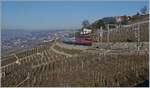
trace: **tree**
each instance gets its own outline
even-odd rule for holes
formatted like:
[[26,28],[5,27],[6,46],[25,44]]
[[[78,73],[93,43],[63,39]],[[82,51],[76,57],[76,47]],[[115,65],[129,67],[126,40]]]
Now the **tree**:
[[133,18],[129,18],[133,21],[134,21],[140,18],[140,13],[138,11],[136,14],[131,17]]
[[124,19],[122,23],[123,24],[128,24],[128,16],[126,15],[122,16],[124,17]]
[[88,28],[86,27],[90,26],[90,24],[88,20],[85,20],[82,22],[83,28]]
[[104,30],[106,28],[105,25],[105,24],[102,20],[98,20],[95,24],[96,28],[100,28],[101,26]]
[[145,5],[144,7],[140,9],[141,14],[146,15],[148,11],[147,7]]
[[141,13],[137,12],[136,16],[139,16],[140,14]]

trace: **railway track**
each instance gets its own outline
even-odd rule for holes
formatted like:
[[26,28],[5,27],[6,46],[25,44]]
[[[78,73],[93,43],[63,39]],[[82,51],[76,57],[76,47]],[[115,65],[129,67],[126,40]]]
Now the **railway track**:
[[67,53],[61,52],[55,49],[54,48],[55,44],[53,44],[51,48],[51,50],[55,51],[54,52],[59,54],[62,55],[69,57],[72,57],[73,55]]

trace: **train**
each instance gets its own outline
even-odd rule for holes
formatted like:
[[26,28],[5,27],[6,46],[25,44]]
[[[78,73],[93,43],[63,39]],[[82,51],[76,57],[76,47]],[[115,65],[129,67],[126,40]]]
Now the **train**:
[[82,45],[91,46],[92,44],[92,40],[90,36],[90,35],[92,31],[92,29],[83,28],[82,30],[76,33],[74,37],[70,38],[69,37],[64,39],[63,42],[69,44]]
[[80,45],[91,46],[92,44],[92,40],[87,38],[88,39],[84,38],[65,38],[63,41],[64,43],[69,44]]

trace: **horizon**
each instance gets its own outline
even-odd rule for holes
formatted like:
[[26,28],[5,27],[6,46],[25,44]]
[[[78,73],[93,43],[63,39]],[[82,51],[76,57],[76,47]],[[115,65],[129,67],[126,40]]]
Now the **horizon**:
[[130,16],[135,14],[140,11],[141,8],[145,6],[148,6],[148,1],[106,1],[108,2],[102,1],[93,1],[87,2],[77,1],[73,2],[67,1],[54,1],[44,2],[46,1],[38,2],[34,2],[36,1],[31,2],[27,1],[23,2],[16,1],[10,2],[12,1],[6,1],[8,2],[3,1],[2,4],[2,29],[6,30],[7,29],[31,30],[58,30],[67,29],[65,30],[74,29],[78,29],[82,27],[81,24],[83,20],[89,20],[90,24],[91,23],[99,19],[106,17],[110,17],[126,15]]

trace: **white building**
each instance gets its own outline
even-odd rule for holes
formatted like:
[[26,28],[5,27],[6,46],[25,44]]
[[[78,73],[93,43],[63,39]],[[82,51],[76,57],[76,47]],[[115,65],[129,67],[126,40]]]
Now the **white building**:
[[92,32],[92,29],[83,28],[83,30],[79,33],[82,34],[88,34]]

